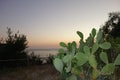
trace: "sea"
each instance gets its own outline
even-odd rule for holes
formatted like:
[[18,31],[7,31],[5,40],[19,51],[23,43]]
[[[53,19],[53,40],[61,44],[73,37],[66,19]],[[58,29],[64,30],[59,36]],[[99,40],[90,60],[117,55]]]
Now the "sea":
[[34,53],[34,55],[41,57],[48,57],[52,55],[57,55],[58,51],[58,49],[28,49],[27,52],[28,50],[28,54]]

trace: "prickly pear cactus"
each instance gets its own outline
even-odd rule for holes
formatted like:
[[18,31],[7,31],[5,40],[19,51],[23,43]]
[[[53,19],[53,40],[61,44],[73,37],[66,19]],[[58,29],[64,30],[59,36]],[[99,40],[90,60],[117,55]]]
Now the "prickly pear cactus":
[[67,44],[63,42],[60,42],[60,46],[63,47],[59,49],[58,54],[55,58],[54,57],[53,63],[57,71],[58,70],[61,74],[61,79],[64,80],[78,80],[78,78],[84,80],[96,80],[102,76],[111,76],[113,74],[116,67],[116,65],[120,65],[120,56],[119,54],[114,62],[115,63],[109,63],[108,58],[108,56],[106,50],[110,49],[111,48],[111,44],[108,42],[107,42],[104,40],[102,30],[99,30],[97,34],[96,31],[96,29],[93,28],[88,38],[84,42],[84,36],[82,32],[78,31],[77,32],[77,33],[80,38],[79,47],[77,47],[77,45],[75,41],[72,42]]

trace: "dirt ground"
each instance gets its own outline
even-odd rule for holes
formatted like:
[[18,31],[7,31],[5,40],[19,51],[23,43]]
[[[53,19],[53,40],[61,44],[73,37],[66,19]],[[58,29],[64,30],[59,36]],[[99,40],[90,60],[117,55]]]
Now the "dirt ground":
[[59,74],[55,69],[53,66],[54,65],[49,64],[46,64],[42,65],[33,66],[18,68],[14,69],[10,69],[9,71],[0,72],[0,80],[59,80]]

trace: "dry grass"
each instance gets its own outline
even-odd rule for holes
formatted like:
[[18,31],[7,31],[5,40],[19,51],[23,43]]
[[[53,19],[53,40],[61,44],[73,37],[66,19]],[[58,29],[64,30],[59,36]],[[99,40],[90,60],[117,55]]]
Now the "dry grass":
[[35,66],[20,68],[12,69],[6,72],[4,72],[0,73],[0,80],[59,80],[59,73],[54,69],[53,65],[47,64],[43,65]]

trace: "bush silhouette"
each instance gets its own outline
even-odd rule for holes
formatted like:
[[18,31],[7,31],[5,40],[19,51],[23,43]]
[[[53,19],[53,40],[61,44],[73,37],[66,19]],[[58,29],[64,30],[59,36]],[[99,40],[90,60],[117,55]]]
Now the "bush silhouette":
[[109,13],[109,17],[108,21],[106,21],[105,25],[102,27],[104,34],[107,35],[114,37],[114,38],[119,37],[120,37],[120,12],[112,12],[114,13]]
[[[25,50],[27,47],[27,40],[25,35],[21,34],[18,33],[20,32],[14,33],[11,31],[11,28],[7,28],[7,37],[4,42],[3,44],[1,41],[0,46],[0,60],[4,60],[0,62],[2,66],[18,66],[19,65],[24,63],[24,65],[26,61],[23,61],[26,60],[27,60],[27,52],[26,54]],[[22,61],[18,61],[20,60],[18,59],[22,59],[24,60]],[[20,62],[20,64],[18,63]]]

